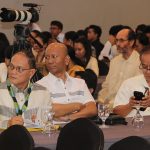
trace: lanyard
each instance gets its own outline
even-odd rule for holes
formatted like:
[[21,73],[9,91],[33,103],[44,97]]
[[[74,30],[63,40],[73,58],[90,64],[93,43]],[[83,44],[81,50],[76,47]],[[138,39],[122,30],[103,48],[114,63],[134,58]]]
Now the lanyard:
[[9,80],[6,81],[7,85],[7,88],[9,92],[9,93],[13,100],[16,113],[17,117],[18,115],[22,115],[25,110],[27,109],[29,97],[32,90],[32,83],[30,83],[28,89],[27,90],[27,94],[25,94],[25,102],[22,107],[20,110],[20,108],[16,98],[15,95],[14,91],[9,81]]

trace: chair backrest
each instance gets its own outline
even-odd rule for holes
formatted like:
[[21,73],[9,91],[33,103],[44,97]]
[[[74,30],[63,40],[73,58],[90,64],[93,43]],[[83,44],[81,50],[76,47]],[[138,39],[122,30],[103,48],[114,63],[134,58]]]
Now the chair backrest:
[[51,150],[49,148],[43,147],[36,147],[32,150]]
[[102,130],[93,122],[92,121],[85,118],[80,118],[71,122],[64,126],[60,132],[57,143],[56,150],[103,150],[104,144],[104,136]]
[[11,126],[5,130],[0,134],[0,149],[3,150],[12,150],[10,149],[15,150],[32,150],[34,146],[34,141],[32,137],[28,131],[24,126],[18,125],[15,125]]
[[150,145],[147,140],[141,137],[135,136],[130,136],[128,137],[127,137],[118,141],[112,145],[110,146],[108,150],[150,150]]

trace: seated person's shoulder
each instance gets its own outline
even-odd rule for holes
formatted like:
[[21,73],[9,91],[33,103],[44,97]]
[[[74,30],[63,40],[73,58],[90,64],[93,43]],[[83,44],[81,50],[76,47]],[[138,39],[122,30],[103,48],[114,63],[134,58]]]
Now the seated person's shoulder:
[[7,86],[6,81],[1,83],[0,84],[0,90],[3,89],[7,89]]
[[47,91],[47,88],[37,83],[34,83],[33,86],[33,91],[40,91],[38,90],[43,91]]
[[112,63],[113,61],[113,63],[118,62],[118,61],[123,59],[122,56],[122,54],[120,54],[116,56],[112,59],[111,60],[110,62]]

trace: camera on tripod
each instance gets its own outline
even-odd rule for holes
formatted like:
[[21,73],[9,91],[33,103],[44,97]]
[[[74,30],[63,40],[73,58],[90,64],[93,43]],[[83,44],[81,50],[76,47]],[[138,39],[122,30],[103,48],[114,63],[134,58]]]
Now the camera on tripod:
[[2,22],[6,22],[21,21],[21,23],[20,24],[16,24],[14,27],[15,29],[14,34],[17,40],[19,37],[20,41],[23,37],[23,39],[28,37],[30,33],[29,26],[27,26],[31,23],[37,22],[39,19],[39,14],[40,10],[38,6],[39,6],[39,5],[32,3],[24,3],[23,6],[25,7],[29,7],[29,9],[27,10],[14,10],[6,8],[1,8],[1,10],[0,17]]

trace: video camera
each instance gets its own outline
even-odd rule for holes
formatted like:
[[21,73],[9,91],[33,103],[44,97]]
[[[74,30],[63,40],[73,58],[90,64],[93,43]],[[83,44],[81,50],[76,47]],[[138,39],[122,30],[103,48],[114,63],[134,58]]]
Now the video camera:
[[26,7],[31,7],[27,10],[13,10],[6,8],[1,8],[1,12],[2,11],[0,14],[1,20],[3,22],[5,22],[20,21],[24,23],[22,24],[27,24],[31,22],[37,22],[39,19],[38,7],[36,6],[40,6],[39,5],[32,3],[24,3],[23,6]]
[[28,28],[30,28],[29,24],[32,23],[37,22],[39,19],[39,14],[40,10],[38,6],[41,6],[33,3],[24,3],[23,6],[25,7],[29,7],[29,9],[27,10],[14,10],[6,8],[3,8],[1,9],[0,18],[2,22],[6,22],[21,21],[21,23],[19,24],[17,24],[13,27],[15,28],[14,32],[14,36],[15,36],[17,40],[23,40],[28,37],[30,33],[30,29]]
[[24,7],[28,7],[28,10],[14,10],[6,8],[2,8],[0,14],[0,20],[3,22],[7,22],[20,21],[20,23],[15,25],[14,28],[14,35],[16,39],[13,44],[11,52],[11,56],[12,55],[16,52],[20,50],[25,49],[31,50],[31,45],[28,40],[27,40],[30,34],[32,23],[34,23],[38,21],[39,20],[40,6],[42,5],[38,5],[33,3],[24,3],[23,5]]

